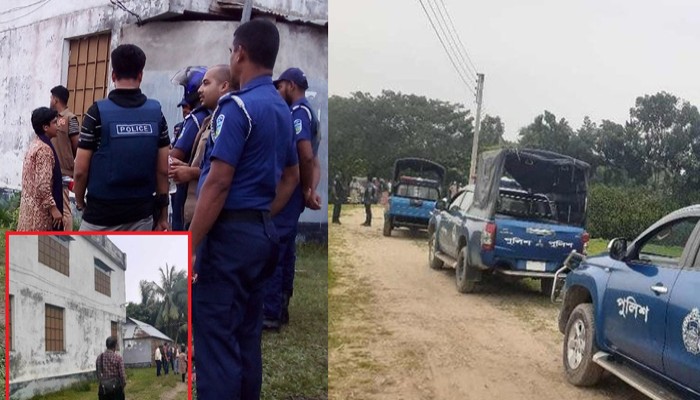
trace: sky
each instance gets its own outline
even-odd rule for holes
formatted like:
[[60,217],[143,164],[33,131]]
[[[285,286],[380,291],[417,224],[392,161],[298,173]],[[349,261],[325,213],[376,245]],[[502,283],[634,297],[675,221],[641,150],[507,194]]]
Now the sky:
[[[638,96],[666,91],[700,106],[700,53],[696,50],[700,39],[700,2],[675,0],[664,1],[634,0],[493,0],[487,1],[429,0],[431,4],[445,4],[469,56],[479,72],[485,75],[483,113],[500,117],[505,124],[505,139],[514,140],[520,128],[527,125],[546,110],[566,119],[575,130],[579,128],[586,115],[598,124],[603,118],[624,124]],[[329,0],[329,90],[331,95],[345,96],[357,91],[379,94],[386,89],[464,104],[475,113],[475,99],[456,73],[421,7],[419,0],[346,1]]]
[[126,287],[126,301],[137,303],[141,301],[139,282],[145,279],[160,284],[160,276],[159,267],[174,266],[176,270],[188,270],[188,235],[108,235],[109,239],[121,250],[127,254]]

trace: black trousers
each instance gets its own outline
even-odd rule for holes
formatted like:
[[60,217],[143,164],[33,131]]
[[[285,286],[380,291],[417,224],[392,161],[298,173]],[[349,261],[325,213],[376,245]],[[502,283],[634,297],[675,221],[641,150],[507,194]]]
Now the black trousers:
[[372,204],[365,204],[365,208],[366,216],[365,224],[370,225],[371,225],[372,216],[371,205]]
[[342,203],[338,202],[335,202],[333,208],[332,222],[340,222],[340,219],[339,221],[341,211]]
[[108,394],[102,394],[100,389],[98,389],[98,400],[125,400],[125,397],[123,388],[121,388],[115,393],[111,394],[107,395]]

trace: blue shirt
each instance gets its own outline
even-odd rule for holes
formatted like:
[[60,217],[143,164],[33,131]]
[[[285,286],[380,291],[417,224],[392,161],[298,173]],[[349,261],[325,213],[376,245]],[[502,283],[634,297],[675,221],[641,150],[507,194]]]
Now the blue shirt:
[[[318,135],[312,109],[306,98],[302,98],[294,103],[290,106],[294,133],[294,150],[298,158],[297,146],[300,141],[306,140],[311,142],[313,155],[317,156],[319,144]],[[305,207],[305,203],[300,182],[295,189],[287,204],[273,219],[274,223],[278,226],[290,227],[295,225],[298,221],[300,215],[303,211]]]
[[182,124],[182,130],[174,145],[174,148],[179,149],[184,153],[184,161],[189,161],[192,154],[191,154],[195,140],[201,124],[210,112],[205,107],[200,106],[187,115]]
[[201,167],[202,171],[197,190],[198,195],[208,175],[213,160],[225,162],[235,168],[233,180],[223,208],[227,210],[254,210],[269,211],[276,192],[276,186],[286,165],[294,165],[298,163],[298,156],[290,154],[292,134],[292,123],[289,109],[276,90],[272,82],[271,76],[263,75],[251,80],[239,91],[222,96],[219,100],[217,110],[212,118],[212,132],[208,140]]

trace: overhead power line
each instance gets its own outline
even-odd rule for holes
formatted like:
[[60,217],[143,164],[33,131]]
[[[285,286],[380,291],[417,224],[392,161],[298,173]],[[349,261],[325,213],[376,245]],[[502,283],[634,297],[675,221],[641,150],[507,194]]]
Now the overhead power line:
[[4,15],[23,9],[38,5],[37,7],[24,14],[15,17],[11,17],[6,20],[0,21],[0,24],[8,23],[9,22],[18,20],[27,16],[37,11],[47,4],[53,0],[41,0],[34,3],[28,5],[16,7],[12,9],[3,11],[0,15]]
[[473,70],[470,68],[463,54],[465,52],[459,46],[453,33],[454,27],[453,27],[452,31],[448,25],[447,20],[444,14],[448,14],[447,9],[443,10],[437,2],[436,0],[433,0],[435,7],[438,11],[433,13],[440,18],[437,25],[441,26],[443,33],[451,47],[453,54],[456,54],[455,58],[459,61],[459,65],[463,68],[463,71],[467,72],[472,80],[477,81],[476,77],[477,73],[475,69]]
[[423,0],[419,0],[419,2],[433,30],[437,36],[450,61],[453,66],[459,77],[463,82],[471,93],[475,96],[477,95],[471,85],[465,77],[463,72],[457,65],[454,59],[452,54],[446,46],[444,41],[440,35],[431,16],[428,12],[423,2]]
[[461,38],[457,32],[452,19],[444,3],[444,0],[440,0],[445,11],[448,17],[450,25],[455,34],[460,45],[459,49],[460,49],[464,56],[466,58],[476,74],[476,70],[477,72],[478,70],[474,64],[466,51],[466,48],[463,43],[461,39]]

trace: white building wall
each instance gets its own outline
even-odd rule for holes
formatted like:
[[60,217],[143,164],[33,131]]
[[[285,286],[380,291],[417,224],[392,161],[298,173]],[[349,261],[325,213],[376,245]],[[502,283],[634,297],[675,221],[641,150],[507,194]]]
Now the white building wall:
[[[38,237],[31,235],[23,236],[11,235],[9,245],[9,293],[14,297],[12,307],[12,350],[10,354],[10,383],[18,398],[27,398],[47,388],[55,390],[60,381],[48,386],[41,380],[94,372],[96,358],[105,348],[105,339],[111,335],[111,321],[118,322],[120,329],[126,319],[125,300],[125,271],[104,253],[83,236],[73,236],[74,240],[69,242],[69,277],[38,262]],[[64,308],[64,352],[45,352],[45,308],[46,304]],[[111,268],[111,297],[107,296],[94,290],[95,256]]]

